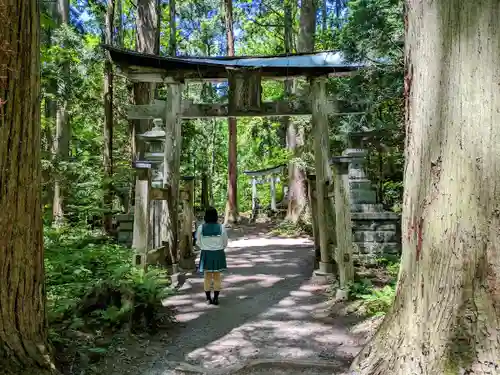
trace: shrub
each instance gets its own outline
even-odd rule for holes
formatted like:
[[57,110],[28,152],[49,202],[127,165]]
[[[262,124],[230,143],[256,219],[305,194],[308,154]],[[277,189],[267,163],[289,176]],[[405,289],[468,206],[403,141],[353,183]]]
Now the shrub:
[[49,323],[58,327],[78,330],[113,329],[120,328],[126,324],[131,328],[145,327],[152,329],[167,318],[168,322],[172,319],[163,313],[162,300],[171,293],[170,282],[164,270],[151,269],[146,272],[131,265],[131,250],[116,244],[110,239],[104,236],[100,232],[77,228],[63,228],[58,230],[46,229],[45,236],[46,256],[45,260]]

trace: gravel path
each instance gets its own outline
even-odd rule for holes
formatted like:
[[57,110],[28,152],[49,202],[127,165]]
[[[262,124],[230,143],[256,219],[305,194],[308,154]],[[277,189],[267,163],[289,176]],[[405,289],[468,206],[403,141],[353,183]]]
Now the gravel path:
[[[321,360],[344,368],[360,348],[360,343],[349,334],[344,322],[329,317],[325,309],[324,287],[316,285],[310,280],[313,268],[313,251],[311,242],[306,239],[288,239],[267,237],[254,226],[252,232],[239,233],[237,228],[230,232],[232,237],[227,251],[228,271],[224,276],[219,306],[205,305],[202,276],[196,275],[186,281],[179,294],[165,302],[176,307],[178,320],[184,324],[156,357],[151,359],[148,367],[134,373],[134,375],[161,375],[190,373],[186,370],[190,365],[209,373],[221,373],[233,366],[255,359],[300,360]],[[230,372],[236,374],[323,374],[331,374],[333,370],[317,369],[278,370],[271,365],[263,365],[253,371],[248,369]],[[184,363],[185,371],[173,370],[180,363]]]

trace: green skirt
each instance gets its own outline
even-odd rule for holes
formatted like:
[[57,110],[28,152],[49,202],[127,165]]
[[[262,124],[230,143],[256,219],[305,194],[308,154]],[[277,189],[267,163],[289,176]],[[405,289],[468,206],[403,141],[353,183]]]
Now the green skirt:
[[215,251],[207,250],[202,250],[200,256],[199,273],[208,272],[220,272],[227,269],[226,255],[224,250],[213,250]]

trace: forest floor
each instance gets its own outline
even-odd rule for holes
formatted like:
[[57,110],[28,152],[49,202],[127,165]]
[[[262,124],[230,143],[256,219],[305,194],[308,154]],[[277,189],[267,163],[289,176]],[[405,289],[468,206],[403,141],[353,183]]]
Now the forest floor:
[[[232,228],[229,232],[230,242],[227,251],[228,271],[224,274],[219,306],[206,305],[203,290],[203,280],[200,274],[191,275],[182,286],[177,294],[166,300],[165,304],[174,307],[178,324],[167,333],[130,339],[115,351],[115,355],[105,359],[99,365],[99,372],[109,375],[155,375],[203,373],[208,374],[330,374],[344,371],[370,335],[376,322],[372,319],[361,323],[361,318],[351,314],[333,313],[326,286],[315,283],[312,277],[314,254],[312,243],[309,238],[282,238],[269,235],[269,227],[263,223]],[[261,362],[253,368],[241,367],[256,360]]]

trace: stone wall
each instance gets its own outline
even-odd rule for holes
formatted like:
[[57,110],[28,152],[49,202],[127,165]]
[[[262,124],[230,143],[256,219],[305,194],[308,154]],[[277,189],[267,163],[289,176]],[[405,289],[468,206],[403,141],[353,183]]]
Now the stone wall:
[[388,259],[399,258],[401,251],[400,218],[397,214],[390,212],[360,212],[356,213],[352,213],[353,236],[355,247],[355,255],[357,260],[362,263],[372,263],[378,258],[386,258]]

